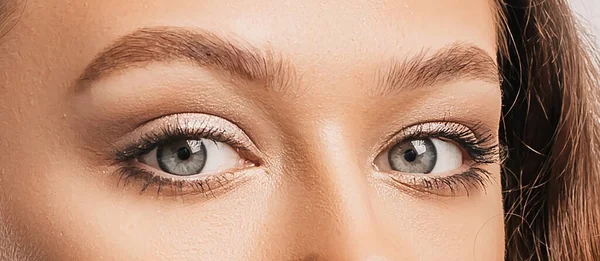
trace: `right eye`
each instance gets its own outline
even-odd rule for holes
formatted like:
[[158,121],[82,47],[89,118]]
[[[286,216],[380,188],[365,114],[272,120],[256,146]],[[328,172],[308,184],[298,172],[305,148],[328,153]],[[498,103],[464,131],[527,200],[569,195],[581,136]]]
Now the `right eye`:
[[151,167],[173,175],[182,176],[191,176],[204,173],[215,173],[242,167],[244,162],[236,150],[227,144],[209,139],[201,138],[203,139],[180,139],[168,142],[158,146],[148,153],[139,157],[138,161]]

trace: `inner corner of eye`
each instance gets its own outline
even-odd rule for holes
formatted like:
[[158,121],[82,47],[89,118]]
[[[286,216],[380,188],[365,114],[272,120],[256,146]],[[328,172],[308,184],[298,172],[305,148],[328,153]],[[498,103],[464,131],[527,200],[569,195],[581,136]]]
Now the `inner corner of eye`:
[[391,148],[388,148],[383,151],[377,155],[372,164],[376,171],[391,171],[393,170],[389,161],[389,155]]
[[239,162],[239,166],[243,167],[244,168],[255,167],[260,166],[260,163],[258,163],[252,160],[241,158],[240,158]]

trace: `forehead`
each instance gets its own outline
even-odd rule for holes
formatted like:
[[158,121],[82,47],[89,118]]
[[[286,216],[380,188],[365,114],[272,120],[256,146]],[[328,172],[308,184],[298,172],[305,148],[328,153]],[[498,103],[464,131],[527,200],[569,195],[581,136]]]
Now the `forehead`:
[[466,42],[474,44],[487,51],[494,57],[495,49],[495,30],[493,5],[487,0],[448,0],[340,1],[293,0],[281,1],[242,0],[158,0],[136,1],[105,0],[99,1],[58,0],[37,0],[29,2],[24,19],[27,27],[40,29],[28,35],[29,39],[38,37],[40,41],[57,38],[44,34],[60,34],[62,50],[54,50],[53,54],[69,52],[75,48],[80,49],[86,61],[121,36],[129,33],[140,27],[167,26],[197,27],[228,37],[237,38],[256,46],[272,49],[283,54],[295,64],[310,64],[312,68],[323,66],[347,66],[356,62],[364,62],[410,52],[416,52],[426,48],[436,49],[454,42]]

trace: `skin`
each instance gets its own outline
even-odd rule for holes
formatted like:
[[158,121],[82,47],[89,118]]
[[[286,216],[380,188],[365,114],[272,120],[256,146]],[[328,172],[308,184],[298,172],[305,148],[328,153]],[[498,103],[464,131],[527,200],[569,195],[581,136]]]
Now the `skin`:
[[[268,4],[256,0],[214,1],[179,0],[119,1],[29,0],[16,27],[0,43],[0,88],[3,98],[0,104],[0,146],[4,151],[0,167],[0,224],[1,252],[16,248],[16,256],[54,260],[504,260],[503,216],[499,164],[488,164],[483,167],[492,175],[485,189],[471,189],[468,195],[442,196],[419,192],[391,182],[389,176],[373,167],[374,160],[390,141],[385,137],[408,126],[424,122],[449,121],[481,126],[494,131],[493,139],[497,139],[502,97],[497,83],[480,79],[460,77],[437,84],[402,89],[385,95],[374,95],[377,85],[376,77],[390,60],[402,60],[426,50],[428,55],[455,43],[469,43],[495,58],[496,28],[492,3],[474,0],[354,1],[273,1]],[[208,193],[173,196],[158,194],[156,188],[140,193],[140,182],[117,186],[116,166],[105,159],[112,157],[110,145],[127,143],[140,125],[168,115],[183,113],[215,115],[235,124],[251,140],[254,166],[232,173],[230,184]],[[297,76],[287,89],[267,90],[258,82],[230,81],[213,70],[181,61],[152,62],[117,70],[82,85],[76,83],[95,56],[123,36],[142,28],[160,26],[196,28],[276,54]]]

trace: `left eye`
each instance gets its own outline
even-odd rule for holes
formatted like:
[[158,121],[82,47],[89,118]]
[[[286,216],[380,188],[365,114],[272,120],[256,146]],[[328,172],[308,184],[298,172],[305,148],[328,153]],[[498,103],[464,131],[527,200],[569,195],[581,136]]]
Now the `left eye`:
[[217,172],[240,167],[242,159],[236,151],[230,146],[224,143],[215,141],[208,139],[199,139],[195,140],[187,139],[180,139],[158,146],[148,153],[138,158],[138,161],[154,168],[159,169],[169,174],[180,176],[190,176],[203,173],[208,173]]
[[459,168],[463,165],[462,151],[455,144],[435,138],[427,138],[423,139],[415,139],[400,142],[382,154],[376,159],[375,163],[380,170],[391,170],[406,173],[417,173],[421,174],[440,173],[451,171]]

